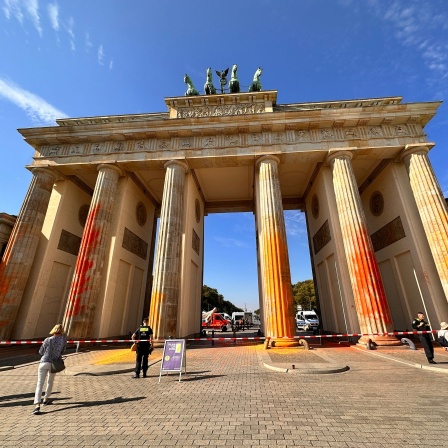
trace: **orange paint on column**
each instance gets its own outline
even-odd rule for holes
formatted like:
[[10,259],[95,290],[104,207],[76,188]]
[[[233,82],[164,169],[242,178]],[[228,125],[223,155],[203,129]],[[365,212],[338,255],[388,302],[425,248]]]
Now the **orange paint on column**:
[[65,315],[66,318],[81,315],[85,312],[85,305],[82,304],[82,294],[86,292],[88,288],[90,278],[89,273],[95,261],[91,260],[92,252],[98,245],[99,234],[99,229],[95,228],[95,221],[101,207],[99,203],[97,206],[93,208],[89,214],[86,224],[86,229],[84,233],[75,269],[74,279],[71,286],[67,309]]

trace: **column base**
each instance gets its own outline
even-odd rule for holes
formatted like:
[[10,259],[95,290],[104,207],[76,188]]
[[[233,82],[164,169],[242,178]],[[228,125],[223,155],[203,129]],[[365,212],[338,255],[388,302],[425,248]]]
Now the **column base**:
[[272,338],[270,339],[270,343],[271,347],[280,348],[285,348],[296,347],[300,345],[298,340],[297,340],[293,338],[283,337],[285,338]]
[[403,344],[401,341],[394,336],[390,336],[389,335],[385,336],[362,336],[359,340],[357,344],[365,346],[368,342],[370,340],[374,345],[381,346],[402,346]]

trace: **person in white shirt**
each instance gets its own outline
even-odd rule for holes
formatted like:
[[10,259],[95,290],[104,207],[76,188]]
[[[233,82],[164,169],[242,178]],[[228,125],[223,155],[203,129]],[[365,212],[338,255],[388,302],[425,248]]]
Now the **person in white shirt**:
[[440,327],[441,325],[441,329],[438,331],[437,336],[437,341],[444,347],[445,351],[448,351],[448,323],[444,322],[441,322]]

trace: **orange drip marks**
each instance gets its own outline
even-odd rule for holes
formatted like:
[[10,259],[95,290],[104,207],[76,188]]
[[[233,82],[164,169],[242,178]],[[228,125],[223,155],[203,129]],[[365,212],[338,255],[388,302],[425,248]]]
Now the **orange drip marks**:
[[159,292],[155,290],[153,291],[151,297],[150,316],[150,324],[154,332],[154,337],[158,338],[165,335],[161,335],[161,320],[166,319],[162,310],[162,305],[165,300],[165,294]]
[[264,235],[261,255],[264,262],[263,268],[266,288],[265,289],[265,300],[270,311],[267,315],[267,320],[268,334],[272,336],[281,337],[288,337],[292,334],[295,334],[293,322],[289,315],[293,299],[288,255],[287,245],[284,235],[280,232],[272,230]]
[[[374,326],[377,328],[384,328],[384,325],[392,325],[391,317],[387,300],[379,273],[379,270],[374,253],[370,248],[366,248],[364,244],[359,246],[365,250],[351,253],[349,259],[349,265],[352,272],[352,279],[356,284],[354,289],[355,301],[359,304],[357,312],[370,321],[374,319]],[[382,322],[377,322],[378,318]]]
[[89,272],[94,265],[95,250],[98,246],[99,242],[100,230],[95,227],[95,219],[100,209],[100,203],[92,209],[88,217],[85,234],[84,233],[76,265],[74,278],[70,292],[69,305],[66,313],[66,317],[71,317],[86,313],[86,305],[82,303],[82,295],[89,290],[90,278]]
[[10,280],[5,272],[6,268],[6,264],[4,261],[0,263],[0,309],[5,299],[6,301],[6,296],[9,290]]

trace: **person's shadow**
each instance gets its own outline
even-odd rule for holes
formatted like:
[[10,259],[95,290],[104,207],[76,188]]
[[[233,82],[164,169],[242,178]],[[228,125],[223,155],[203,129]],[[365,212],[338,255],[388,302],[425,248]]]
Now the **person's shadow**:
[[[63,403],[56,403],[54,399],[51,404],[43,408],[43,410],[41,406],[40,415],[53,413],[72,409],[97,406],[115,404],[137,401],[142,400],[148,397],[137,397],[131,398],[115,397],[115,398],[107,400],[87,401],[83,402]],[[61,398],[56,401],[64,400],[70,398]],[[57,408],[53,408],[54,405]]]
[[[116,397],[112,399],[99,401],[74,402],[72,403],[62,402],[60,401],[70,400],[72,397],[67,397],[53,398],[53,396],[59,392],[54,392],[50,400],[52,404],[45,406],[41,406],[40,414],[46,414],[74,408],[98,406],[110,404],[115,404],[136,401],[148,398],[146,397],[138,397],[130,398]],[[0,397],[0,408],[4,407],[23,406],[21,407],[32,405],[33,401],[29,402],[28,400],[24,401],[18,401],[21,400],[34,398],[34,393],[27,393],[23,394],[18,394]],[[54,405],[58,408],[53,408]]]

